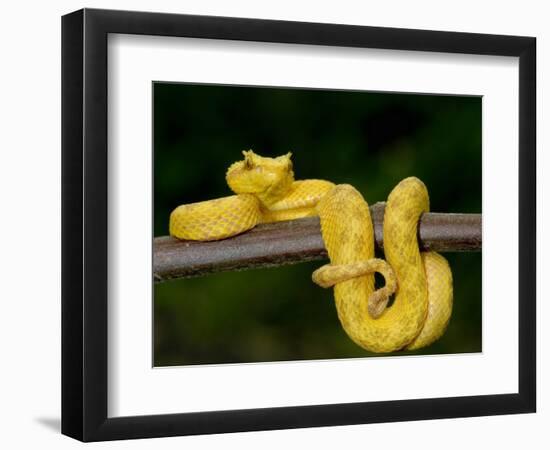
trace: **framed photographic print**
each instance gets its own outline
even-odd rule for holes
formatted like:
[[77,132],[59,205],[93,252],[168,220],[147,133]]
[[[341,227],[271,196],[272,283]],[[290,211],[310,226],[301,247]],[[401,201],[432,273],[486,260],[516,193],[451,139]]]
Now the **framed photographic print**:
[[535,38],[311,23],[84,9],[62,17],[63,168],[62,433],[84,441],[91,441],[535,412],[535,167]]

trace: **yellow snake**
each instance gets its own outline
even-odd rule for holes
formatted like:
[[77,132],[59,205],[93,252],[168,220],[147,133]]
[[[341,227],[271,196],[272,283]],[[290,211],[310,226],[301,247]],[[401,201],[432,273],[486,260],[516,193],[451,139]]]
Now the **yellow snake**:
[[[453,299],[452,274],[447,260],[436,252],[420,252],[417,240],[417,227],[421,214],[429,210],[429,197],[426,187],[418,178],[410,177],[403,180],[391,191],[386,204],[383,227],[385,261],[374,257],[375,244],[373,228],[368,205],[359,192],[350,185],[312,179],[295,181],[290,153],[276,158],[261,157],[251,150],[243,152],[244,160],[233,163],[227,171],[226,179],[229,186],[236,195],[177,207],[170,215],[170,234],[179,239],[208,241],[226,238],[248,230],[260,223],[289,220],[316,215],[320,216],[322,236],[331,262],[312,273],[313,281],[323,287],[334,286],[334,296],[339,319],[348,336],[361,347],[373,352],[389,352],[405,349],[417,349],[431,344],[443,334],[451,316]],[[374,271],[384,275],[385,287],[375,290]],[[392,306],[387,306],[389,297],[396,293]]]

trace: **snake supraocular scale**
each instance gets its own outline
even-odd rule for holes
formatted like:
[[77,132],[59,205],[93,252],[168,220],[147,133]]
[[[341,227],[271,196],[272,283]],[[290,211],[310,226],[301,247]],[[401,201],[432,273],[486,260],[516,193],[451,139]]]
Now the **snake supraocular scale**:
[[[313,281],[324,287],[334,286],[334,296],[339,319],[348,336],[361,347],[374,352],[390,352],[402,349],[417,349],[431,344],[443,334],[451,316],[453,299],[452,274],[446,259],[434,252],[420,252],[417,240],[417,227],[421,214],[429,210],[429,197],[425,185],[415,177],[406,178],[393,189],[386,204],[383,228],[385,261],[374,257],[375,244],[373,228],[368,205],[356,189],[346,184],[337,185],[323,180],[307,180],[295,181],[290,153],[276,158],[261,157],[250,150],[243,153],[245,159],[230,165],[226,175],[228,185],[236,195],[177,207],[170,215],[170,234],[180,239],[205,241],[223,239],[251,229],[257,224],[319,215],[323,239],[331,262],[313,273]],[[383,288],[375,290],[374,272],[381,272],[386,282]],[[388,299],[395,293],[394,303],[387,308]]]

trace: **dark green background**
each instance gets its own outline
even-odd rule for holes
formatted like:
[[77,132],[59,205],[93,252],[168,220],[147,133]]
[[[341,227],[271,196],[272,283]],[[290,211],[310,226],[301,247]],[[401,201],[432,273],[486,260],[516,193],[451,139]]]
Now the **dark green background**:
[[[211,199],[231,194],[225,183],[226,168],[241,157],[241,151],[251,148],[263,156],[277,156],[292,150],[296,179],[323,178],[338,183],[350,183],[360,191],[369,203],[385,200],[392,188],[403,178],[413,175],[423,180],[430,192],[432,212],[481,213],[481,97],[469,97],[241,87],[154,83],[154,236],[168,235],[169,212],[180,204]],[[325,290],[311,283],[311,272],[324,262],[313,262],[277,268],[226,273],[156,284],[154,292],[154,364],[158,366],[191,364],[361,357],[371,355],[351,341],[341,327],[336,314],[331,289]],[[454,275],[454,312],[447,332],[438,342],[423,350],[401,354],[481,352],[481,253],[446,253]]]

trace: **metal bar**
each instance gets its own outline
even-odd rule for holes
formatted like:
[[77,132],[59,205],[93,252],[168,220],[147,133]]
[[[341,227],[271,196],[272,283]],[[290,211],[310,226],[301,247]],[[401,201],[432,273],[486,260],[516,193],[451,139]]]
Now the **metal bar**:
[[[242,270],[277,266],[327,258],[327,254],[321,235],[319,218],[312,217],[290,221],[262,224],[247,232],[231,238],[211,242],[183,241],[170,237],[156,237],[153,243],[153,270],[155,282],[206,275],[214,272]],[[482,229],[482,214],[459,214],[425,213],[420,220],[418,237],[420,248],[425,251],[452,252],[481,251]],[[383,236],[382,227],[385,203],[378,203],[370,207],[375,231],[376,247],[383,250]]]

